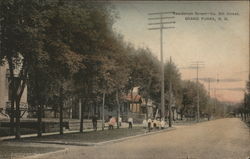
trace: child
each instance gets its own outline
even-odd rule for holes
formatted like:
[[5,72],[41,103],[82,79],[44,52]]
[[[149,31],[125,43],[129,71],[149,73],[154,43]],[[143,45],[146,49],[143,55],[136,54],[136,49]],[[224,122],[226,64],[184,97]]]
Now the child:
[[133,118],[129,117],[128,120],[130,130],[131,129],[132,129],[133,122]]

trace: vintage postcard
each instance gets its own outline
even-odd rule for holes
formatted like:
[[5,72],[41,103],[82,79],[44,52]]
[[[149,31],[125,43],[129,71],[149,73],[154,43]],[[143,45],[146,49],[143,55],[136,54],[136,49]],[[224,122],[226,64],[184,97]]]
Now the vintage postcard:
[[0,0],[0,159],[155,159],[250,159],[250,79],[249,4],[249,0],[227,1],[147,1],[95,1],[73,0]]

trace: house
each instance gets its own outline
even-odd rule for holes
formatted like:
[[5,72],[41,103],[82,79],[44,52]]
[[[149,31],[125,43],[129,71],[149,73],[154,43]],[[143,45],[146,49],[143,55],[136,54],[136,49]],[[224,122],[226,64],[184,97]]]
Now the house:
[[[10,109],[11,105],[10,100],[11,93],[10,88],[10,77],[8,68],[7,64],[3,64],[5,65],[0,66],[0,109],[2,114],[9,115],[10,113]],[[21,115],[22,113],[23,117],[27,117],[27,114],[29,113],[25,113],[28,107],[27,100],[27,86],[24,90],[21,100],[20,105]],[[17,74],[18,74],[17,70],[15,70],[14,73],[15,78],[17,78]]]
[[154,118],[154,117],[156,113],[156,106],[151,99],[148,99],[147,103],[145,98],[142,98],[141,110],[142,108],[143,112],[142,113],[146,114],[148,110],[148,117],[150,118]]
[[126,114],[130,116],[135,116],[133,117],[143,119],[145,118],[147,113],[148,113],[148,117],[154,117],[156,110],[156,106],[151,99],[148,99],[146,103],[146,99],[142,97],[139,93],[139,87],[134,87],[132,91],[127,95],[123,97],[123,98],[127,104],[128,110]]
[[144,112],[142,110],[141,103],[142,105],[142,99],[140,95],[134,95],[130,96],[132,95],[128,95],[124,97],[124,99],[127,103],[128,111],[134,113],[140,113]]

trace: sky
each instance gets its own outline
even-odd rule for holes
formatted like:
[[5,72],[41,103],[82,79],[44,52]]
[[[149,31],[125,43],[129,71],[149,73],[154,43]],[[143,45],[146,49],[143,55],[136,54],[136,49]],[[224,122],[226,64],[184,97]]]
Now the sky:
[[[200,81],[208,90],[208,82],[204,79],[212,78],[210,85],[210,93],[212,97],[216,96],[220,101],[235,102],[241,102],[243,98],[244,90],[248,78],[249,62],[249,2],[245,1],[238,2],[234,1],[203,2],[195,1],[122,1],[118,2],[112,2],[116,9],[119,17],[114,24],[114,30],[124,36],[124,40],[133,44],[137,47],[146,47],[150,48],[153,54],[160,59],[160,30],[147,30],[151,27],[147,23],[157,23],[160,21],[147,19],[159,16],[160,15],[148,15],[148,13],[161,12],[175,12],[174,19],[166,19],[163,21],[175,21],[175,24],[166,24],[163,26],[173,26],[176,28],[170,29],[163,30],[163,47],[164,61],[169,60],[170,56],[179,69],[183,79],[192,80],[196,77],[196,70],[188,68],[193,61],[203,61],[204,67],[199,70],[199,75]],[[174,16],[167,14],[163,16]],[[189,20],[193,18],[194,20]]]

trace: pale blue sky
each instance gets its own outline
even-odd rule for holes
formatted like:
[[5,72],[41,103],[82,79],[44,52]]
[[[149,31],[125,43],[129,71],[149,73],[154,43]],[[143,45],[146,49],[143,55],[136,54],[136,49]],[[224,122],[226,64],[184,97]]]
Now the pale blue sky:
[[[164,1],[144,2],[143,1],[133,2],[123,1],[125,2],[112,2],[116,8],[119,14],[119,18],[114,25],[114,29],[123,35],[125,40],[132,43],[138,47],[148,47],[151,49],[155,56],[160,57],[160,37],[159,31],[149,31],[148,20],[148,13],[155,12],[164,12],[168,11],[183,12],[215,12],[216,14],[219,12],[236,12],[240,14],[237,16],[226,16],[229,21],[186,21],[184,16],[176,16],[175,20],[176,22],[175,29],[164,30],[164,59],[167,60],[171,56],[175,63],[181,68],[188,66],[193,61],[204,61],[206,67],[200,71],[200,77],[210,77],[214,78],[218,75],[220,79],[227,78],[238,78],[242,80],[238,82],[219,82],[216,87],[215,84],[211,84],[211,88],[244,88],[248,75],[249,36],[249,6],[248,2],[222,2],[190,2],[184,1],[168,2]],[[216,91],[221,100],[230,101],[240,101],[243,97],[241,91],[227,91]],[[195,70],[180,69],[183,79],[191,79],[195,77]],[[218,18],[217,14],[214,18]]]

